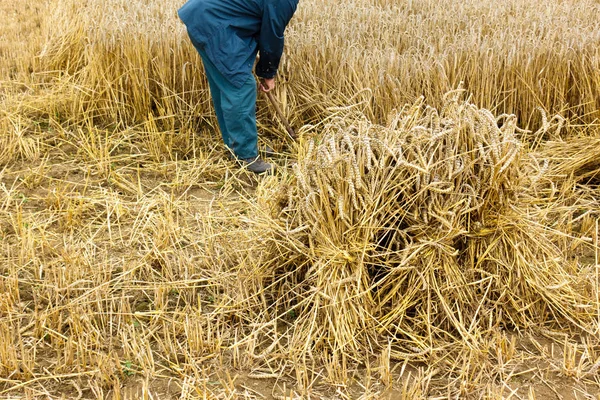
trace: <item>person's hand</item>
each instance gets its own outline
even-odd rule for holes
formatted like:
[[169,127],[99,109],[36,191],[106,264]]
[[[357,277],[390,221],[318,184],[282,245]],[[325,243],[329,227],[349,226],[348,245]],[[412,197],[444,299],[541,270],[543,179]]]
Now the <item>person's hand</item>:
[[274,89],[275,87],[275,79],[273,78],[267,79],[269,78],[262,78],[260,82],[260,89],[264,92],[268,92]]

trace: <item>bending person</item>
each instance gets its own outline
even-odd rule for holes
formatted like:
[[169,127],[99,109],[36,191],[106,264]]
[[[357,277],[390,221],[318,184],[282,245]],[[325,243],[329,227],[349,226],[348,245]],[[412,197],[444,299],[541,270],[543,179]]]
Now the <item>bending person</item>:
[[204,65],[219,126],[224,143],[233,153],[242,165],[256,173],[272,171],[275,167],[261,159],[258,154],[256,116],[256,84],[251,70],[258,53],[259,57],[255,72],[261,80],[260,89],[267,92],[275,88],[275,78],[284,47],[284,32],[297,7],[298,0],[190,0],[179,9],[179,15],[186,27],[192,43],[199,53]]

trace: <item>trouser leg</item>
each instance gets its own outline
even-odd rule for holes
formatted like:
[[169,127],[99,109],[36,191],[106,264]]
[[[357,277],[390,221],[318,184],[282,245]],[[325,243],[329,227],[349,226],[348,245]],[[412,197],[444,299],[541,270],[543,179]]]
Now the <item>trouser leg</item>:
[[194,46],[200,55],[202,59],[210,90],[211,97],[217,118],[218,123],[222,138],[226,146],[231,148],[230,139],[228,134],[223,116],[221,102],[221,95],[219,86],[214,78],[216,68],[210,62],[207,57],[201,46],[190,37],[191,41]]
[[[221,91],[218,84],[216,83],[214,78],[213,73],[207,73],[207,78],[209,85],[212,100],[215,111],[217,117],[219,128],[223,140],[226,146],[230,148],[232,147],[230,137],[227,131],[225,120],[223,115],[221,99],[222,95]],[[205,66],[205,71],[207,63],[206,61],[206,56],[202,56],[203,62]]]
[[230,83],[211,62],[204,51],[192,41],[202,58],[209,83],[212,98],[224,143],[231,148],[236,156],[242,159],[253,158],[258,155],[256,117],[256,84],[253,76],[249,72],[247,81],[239,88]]
[[249,77],[241,88],[237,88],[227,82],[228,88],[221,91],[221,105],[227,131],[231,142],[231,146],[238,158],[244,159],[253,158],[258,155],[257,139],[258,139],[256,120],[256,82],[253,76],[249,73]]

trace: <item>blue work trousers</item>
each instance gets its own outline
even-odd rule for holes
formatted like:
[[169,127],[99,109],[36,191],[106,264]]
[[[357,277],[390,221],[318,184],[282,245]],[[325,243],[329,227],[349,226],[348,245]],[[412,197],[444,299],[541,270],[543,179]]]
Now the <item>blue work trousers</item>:
[[209,59],[203,49],[196,43],[192,41],[202,59],[209,85],[212,99],[223,141],[227,147],[231,149],[237,158],[244,159],[257,157],[258,153],[257,141],[258,137],[256,122],[256,108],[257,86],[253,75],[249,73],[248,78],[242,86],[238,88],[228,81]]

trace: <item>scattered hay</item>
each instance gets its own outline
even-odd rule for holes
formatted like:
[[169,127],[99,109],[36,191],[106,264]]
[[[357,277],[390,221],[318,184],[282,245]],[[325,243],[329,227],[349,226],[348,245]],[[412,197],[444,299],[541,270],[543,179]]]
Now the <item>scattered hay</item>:
[[[300,159],[295,171],[256,182],[223,159],[201,63],[174,11],[180,2],[151,3],[116,0],[82,3],[66,0],[44,5],[6,2],[8,39],[0,45],[0,270],[0,337],[0,396],[82,398],[169,398],[157,392],[156,379],[172,381],[178,398],[255,398],[238,386],[245,379],[267,380],[273,399],[283,392],[308,398],[381,398],[386,388],[400,389],[389,398],[496,398],[543,395],[534,385],[565,383],[571,392],[598,394],[600,292],[598,282],[600,193],[598,189],[598,104],[598,4],[593,2],[508,2],[490,7],[488,2],[454,2],[452,14],[444,2],[355,1],[342,6],[334,0],[302,5],[287,33],[286,57],[282,61],[278,95],[286,116],[312,136],[285,155]],[[496,116],[459,99],[457,92],[442,96],[463,79],[478,106],[519,115],[519,126],[543,128],[533,135],[517,130],[515,116]],[[278,137],[267,103],[259,99],[261,141]],[[393,108],[424,94],[435,110],[420,102],[397,113]],[[568,121],[533,112],[539,107],[579,125],[569,132]],[[142,394],[127,394],[127,387],[140,380]],[[277,150],[289,151],[278,139],[270,144]],[[321,382],[338,384],[336,394]],[[387,126],[374,125],[388,116]]]

